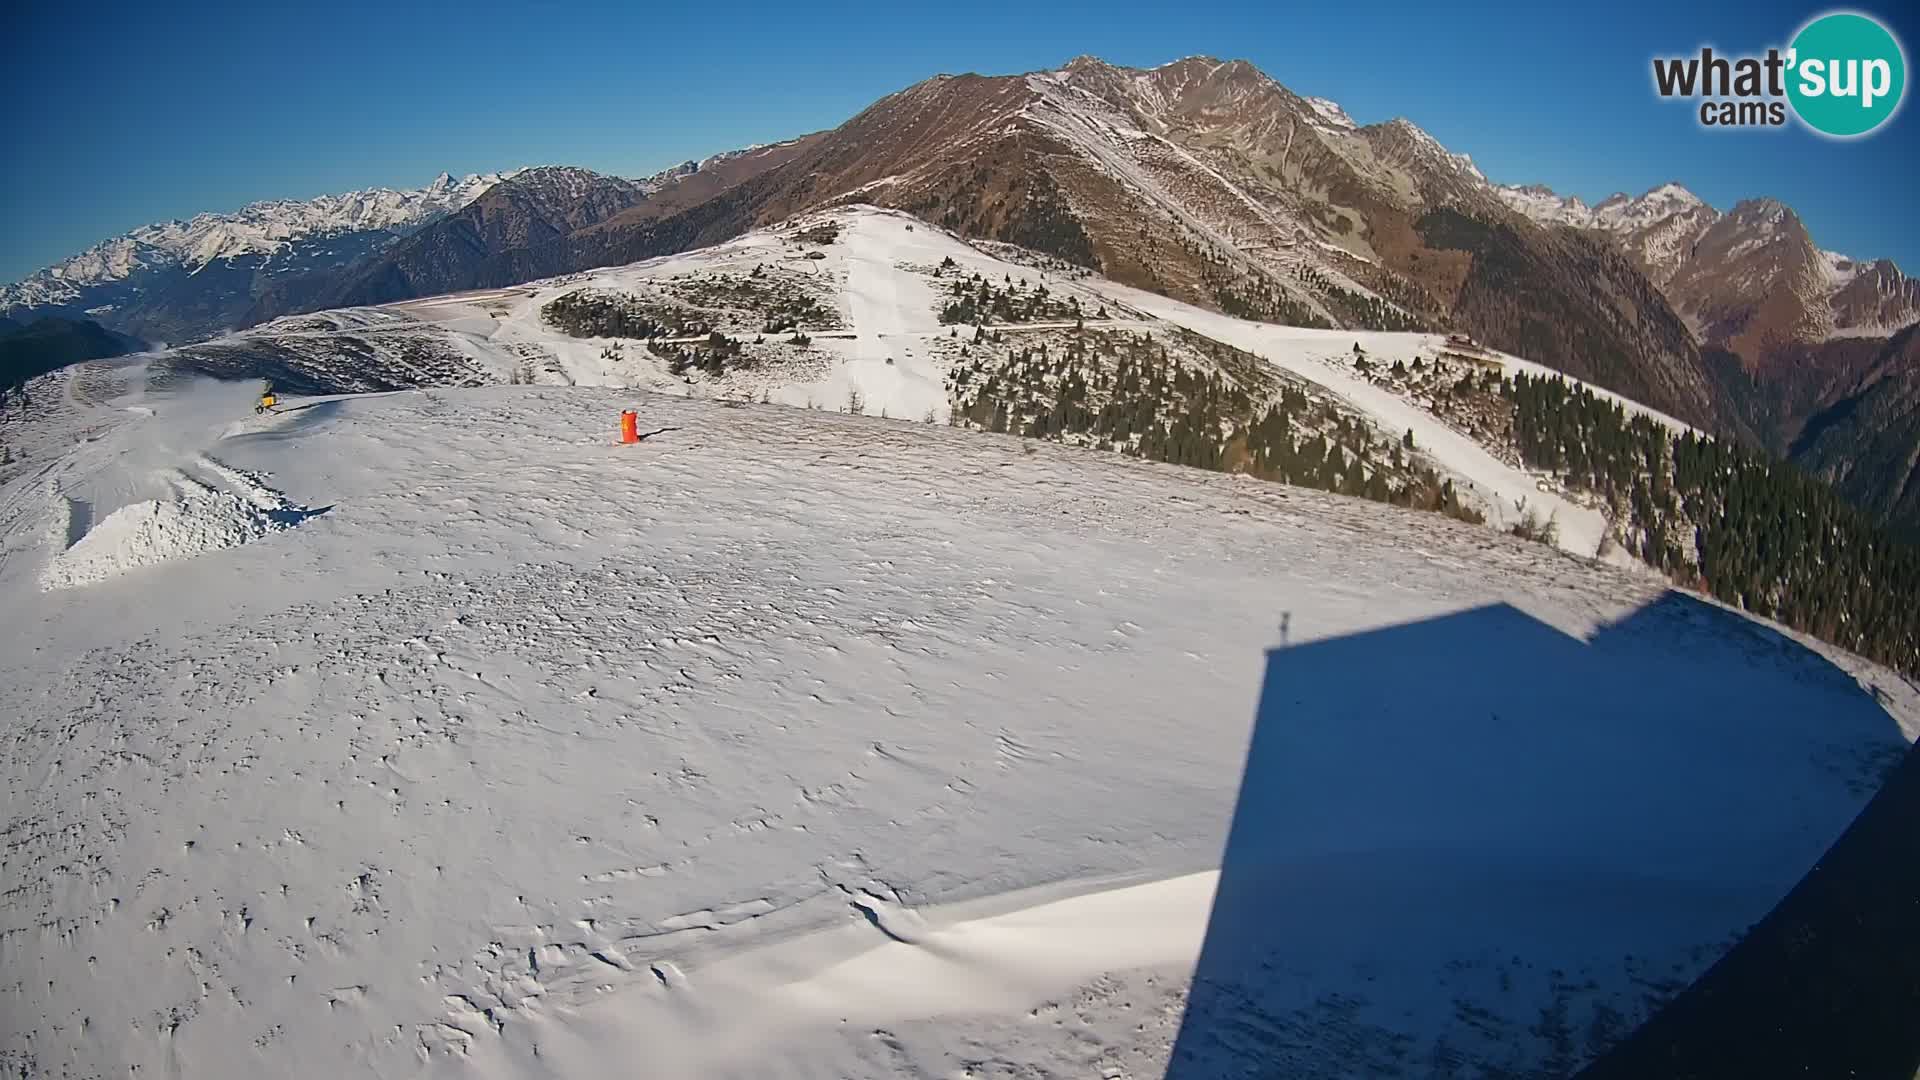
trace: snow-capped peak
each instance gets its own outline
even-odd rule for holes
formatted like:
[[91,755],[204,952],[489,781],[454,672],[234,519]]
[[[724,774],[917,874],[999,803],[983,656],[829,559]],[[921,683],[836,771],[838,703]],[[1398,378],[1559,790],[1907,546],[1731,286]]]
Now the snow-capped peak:
[[1520,185],[1494,185],[1495,192],[1506,205],[1532,220],[1544,224],[1561,224],[1579,227],[1593,227],[1596,213],[1576,196],[1561,197],[1543,184]]
[[1416,152],[1436,162],[1449,164],[1458,171],[1464,172],[1484,182],[1485,177],[1473,163],[1469,155],[1450,151],[1429,133],[1403,116],[1389,122],[1388,127],[1398,131],[1415,147]]
[[1104,75],[1113,73],[1115,69],[1104,60],[1089,54],[1084,54],[1073,58],[1055,72],[1052,73],[1056,81],[1065,82],[1077,76]]
[[535,167],[521,171],[513,178],[516,186],[538,191],[542,197],[568,202],[586,198],[590,192],[605,185],[620,187],[638,187],[644,189],[644,185],[574,166],[551,165]]
[[1304,101],[1317,115],[1331,127],[1342,130],[1355,130],[1358,126],[1338,103],[1325,98],[1315,97],[1305,97]]
[[1641,197],[1642,201],[1655,201],[1665,204],[1677,204],[1685,206],[1704,206],[1705,202],[1688,189],[1676,182],[1669,181],[1649,191]]
[[1668,182],[1651,189],[1637,198],[1631,198],[1622,193],[1617,193],[1595,207],[1597,225],[1610,228],[1638,228],[1681,214],[1706,216],[1709,220],[1716,215],[1711,207],[1684,186],[1674,182]]
[[1819,260],[1817,268],[1827,282],[1829,289],[1838,289],[1849,283],[1863,272],[1871,268],[1872,264],[1857,261],[1841,253],[1823,249],[1818,251]]
[[1640,232],[1673,218],[1698,219],[1701,227],[1717,218],[1717,212],[1687,188],[1674,181],[1657,186],[1636,198],[1619,191],[1589,208],[1579,197],[1559,195],[1544,185],[1496,185],[1495,190],[1504,203],[1512,209],[1539,223],[1603,229],[1616,232]]

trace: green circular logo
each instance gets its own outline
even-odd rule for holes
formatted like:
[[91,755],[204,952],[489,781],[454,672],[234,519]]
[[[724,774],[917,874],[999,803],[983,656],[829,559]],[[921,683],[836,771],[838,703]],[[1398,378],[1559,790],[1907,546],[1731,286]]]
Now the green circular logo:
[[1805,26],[1791,42],[1787,94],[1794,110],[1803,122],[1818,132],[1841,138],[1862,135],[1875,129],[1892,116],[1905,95],[1905,58],[1899,43],[1883,25],[1868,16],[1845,12],[1820,16]]

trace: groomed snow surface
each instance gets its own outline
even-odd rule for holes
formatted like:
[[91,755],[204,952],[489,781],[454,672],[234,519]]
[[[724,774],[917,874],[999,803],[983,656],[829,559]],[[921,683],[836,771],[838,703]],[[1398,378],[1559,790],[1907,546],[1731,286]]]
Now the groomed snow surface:
[[[282,416],[251,417],[246,386],[189,384],[98,406],[111,421],[65,455],[3,474],[0,657],[5,853],[0,865],[0,1065],[25,1075],[579,1077],[1220,1076],[1283,1065],[1289,1076],[1520,1074],[1578,1064],[1692,977],[1803,874],[1868,797],[1920,717],[1912,689],[1871,665],[1607,567],[1441,517],[1297,489],[923,424],[599,389],[508,387],[292,403]],[[228,524],[249,543],[162,544],[161,514]],[[664,432],[635,447],[612,442],[621,407]],[[71,572],[93,550],[120,552],[110,576]]]

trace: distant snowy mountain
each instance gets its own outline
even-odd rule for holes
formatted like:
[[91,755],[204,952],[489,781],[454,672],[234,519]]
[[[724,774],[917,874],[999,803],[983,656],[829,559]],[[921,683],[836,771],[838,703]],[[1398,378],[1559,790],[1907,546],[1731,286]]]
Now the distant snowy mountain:
[[203,213],[186,220],[147,225],[101,243],[13,285],[0,287],[0,307],[26,307],[71,304],[87,288],[124,280],[140,271],[177,266],[194,273],[214,261],[252,255],[273,256],[308,238],[353,232],[404,229],[463,206],[512,172],[468,176],[458,181],[444,172],[426,187],[408,190],[377,188],[303,200],[271,200],[252,203],[231,214]]
[[[454,178],[444,172],[426,187],[401,191],[379,188],[301,200],[268,200],[226,214],[212,213],[146,226],[101,243],[13,284],[0,286],[0,315],[29,319],[45,315],[92,319],[112,329],[162,344],[198,340],[284,314],[355,302],[348,294],[366,295],[371,287],[354,285],[386,273],[379,260],[403,241],[474,206],[491,193],[496,201],[471,216],[453,247],[478,240],[480,246],[453,258],[458,264],[484,259],[490,250],[536,244],[590,226],[676,187],[705,192],[711,176],[738,173],[770,149],[756,146],[689,160],[643,179],[629,180],[569,166],[542,166]],[[456,267],[405,296],[440,291],[462,273]]]
[[203,213],[186,220],[152,224],[103,242],[12,285],[0,286],[0,312],[31,316],[38,313],[91,317],[111,328],[150,339],[169,340],[199,337],[233,325],[248,296],[267,279],[294,277],[353,260],[469,203],[514,171],[454,178],[444,172],[424,188],[405,190],[376,188],[303,200],[270,200],[250,204],[233,213]]
[[387,248],[333,275],[323,290],[306,289],[265,295],[250,313],[249,322],[286,313],[391,301],[475,287],[516,283],[539,275],[535,267],[511,267],[492,279],[486,276],[496,256],[564,245],[575,232],[597,226],[698,173],[702,164],[689,163],[642,182],[566,166],[546,166],[524,170],[494,186],[467,205],[436,220]]
[[1890,260],[1865,261],[1817,248],[1804,224],[1789,206],[1770,199],[1746,200],[1724,214],[1678,183],[1668,182],[1635,198],[1619,192],[1591,207],[1539,185],[1495,187],[1508,207],[1541,224],[1599,230],[1612,235],[1708,343],[1728,345],[1745,356],[1771,341],[1820,342],[1836,336],[1884,337],[1920,318],[1920,281],[1905,277]]

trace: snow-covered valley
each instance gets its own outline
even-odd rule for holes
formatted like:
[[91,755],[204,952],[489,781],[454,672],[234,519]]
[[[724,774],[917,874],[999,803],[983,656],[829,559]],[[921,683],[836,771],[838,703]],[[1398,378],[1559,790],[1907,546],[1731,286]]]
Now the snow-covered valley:
[[[1527,1075],[1586,1059],[1695,975],[1799,878],[1864,802],[1920,724],[1910,684],[1855,658],[1601,564],[1434,515],[1219,474],[905,420],[603,387],[503,386],[296,400],[256,418],[245,385],[93,374],[51,417],[85,442],[36,441],[0,487],[0,702],[6,848],[0,871],[0,1056],[28,1075],[181,1075],[1117,1076],[1218,1075],[1284,1057],[1296,1074]],[[831,374],[905,406],[923,338],[870,330],[921,299],[857,286],[850,352]],[[623,407],[655,435],[632,447],[612,440]]]

